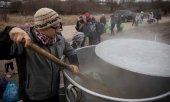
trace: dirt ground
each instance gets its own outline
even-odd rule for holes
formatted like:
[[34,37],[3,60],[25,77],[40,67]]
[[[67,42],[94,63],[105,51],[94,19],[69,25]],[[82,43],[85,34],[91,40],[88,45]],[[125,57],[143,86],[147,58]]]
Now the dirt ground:
[[[170,17],[163,17],[162,20],[160,20],[158,24],[155,23],[151,24],[147,24],[146,19],[144,20],[143,24],[141,24],[138,26],[132,26],[132,22],[129,22],[124,24],[125,26],[124,30],[121,32],[116,33],[116,28],[115,30],[115,34],[112,36],[110,36],[110,32],[109,31],[105,33],[101,36],[102,41],[109,39],[124,38],[142,39],[151,40],[161,42],[168,44],[170,44],[170,28],[169,30],[170,24]],[[75,25],[68,25],[70,26],[65,26],[63,27],[64,31],[63,31],[65,38],[69,41],[71,41],[71,39],[76,31],[75,29]],[[0,76],[5,76],[5,70],[3,61],[0,61]],[[17,75],[13,75],[13,77],[9,79],[12,80],[14,80],[17,84],[18,82],[18,77]],[[15,68],[16,70],[16,66],[15,64]]]

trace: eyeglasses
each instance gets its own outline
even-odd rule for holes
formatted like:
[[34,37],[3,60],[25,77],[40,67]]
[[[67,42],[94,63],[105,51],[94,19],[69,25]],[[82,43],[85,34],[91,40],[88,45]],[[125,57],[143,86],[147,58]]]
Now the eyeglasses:
[[60,28],[60,26],[52,26],[51,28],[55,30],[61,29]]

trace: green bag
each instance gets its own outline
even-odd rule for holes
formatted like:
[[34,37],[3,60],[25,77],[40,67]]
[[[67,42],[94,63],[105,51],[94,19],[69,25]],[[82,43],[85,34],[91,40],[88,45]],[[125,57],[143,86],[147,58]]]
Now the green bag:
[[111,25],[112,24],[109,23],[105,24],[104,29],[106,31],[110,31],[111,29]]
[[117,29],[122,30],[124,29],[124,24],[122,23],[117,25]]
[[120,29],[123,30],[124,28],[124,24],[122,22],[120,25]]

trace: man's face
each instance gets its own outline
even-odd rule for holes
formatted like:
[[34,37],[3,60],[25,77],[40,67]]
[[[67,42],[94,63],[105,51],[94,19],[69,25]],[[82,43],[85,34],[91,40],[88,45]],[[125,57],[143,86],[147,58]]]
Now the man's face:
[[56,25],[58,26],[53,26],[48,28],[44,30],[42,30],[43,34],[44,34],[48,37],[52,39],[55,38],[56,35],[60,33],[61,33],[60,26]]
[[57,33],[61,33],[61,30],[60,25],[56,25],[58,26],[52,26],[51,28]]

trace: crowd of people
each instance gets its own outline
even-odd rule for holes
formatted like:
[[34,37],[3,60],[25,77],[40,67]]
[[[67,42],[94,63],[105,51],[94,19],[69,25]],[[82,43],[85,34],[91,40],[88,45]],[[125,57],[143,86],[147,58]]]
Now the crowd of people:
[[101,18],[100,21],[100,22],[95,19],[95,17],[90,17],[92,16],[88,13],[90,12],[84,12],[83,15],[81,15],[77,21],[76,25],[75,29],[76,27],[77,32],[81,32],[84,33],[84,36],[81,42],[81,47],[85,46],[85,43],[88,37],[89,45],[95,45],[101,42],[100,35],[101,37],[101,35],[104,31],[104,26],[106,22],[106,19],[105,18]]
[[[112,36],[119,32],[123,31],[123,30],[125,27],[124,23],[125,18],[123,15],[119,14],[115,14],[110,15],[110,19],[107,19],[105,15],[106,14],[102,14],[99,20],[96,20],[95,17],[92,17],[89,12],[84,12],[78,19],[75,28],[77,31],[74,37],[73,38],[72,46],[76,49],[76,48],[85,46],[85,45],[85,41],[86,43],[88,40],[88,44],[86,44],[87,45],[95,45],[101,42],[101,35],[107,32],[108,33],[109,31],[111,36]],[[160,12],[149,12],[148,14],[143,12],[144,11],[139,11],[141,12],[133,13],[132,18],[132,26],[138,26],[139,24],[143,24],[144,18],[148,17],[147,23],[148,22],[149,24],[153,22],[159,23],[157,22],[161,19],[161,15]]]
[[[122,31],[124,27],[124,26],[121,15],[115,15],[113,14],[111,15],[109,20],[107,20],[105,14],[104,15],[103,13],[98,21],[94,18],[96,17],[92,17],[89,12],[85,12],[78,18],[75,28],[77,31],[74,37],[73,38],[73,42],[72,44],[74,48],[82,47],[85,46],[85,41],[86,43],[88,39],[88,44],[86,45],[95,45],[100,43],[101,41],[101,35],[105,33],[109,30],[111,32],[111,36],[118,32]],[[83,36],[82,37],[82,32],[85,35]],[[115,28],[116,29],[118,30],[116,32]],[[116,28],[115,27],[116,25]]]
[[149,24],[152,23],[158,23],[159,20],[161,20],[161,12],[159,11],[149,12],[148,14],[144,14],[144,12],[142,11],[139,13],[134,13],[134,19],[133,17],[132,27],[133,25],[138,26],[138,25],[143,23],[143,20],[145,16],[148,18],[147,21]]
[[[96,17],[92,17],[89,12],[85,12],[78,18],[75,28],[77,31],[74,37],[73,36],[73,41],[72,43],[74,48],[78,48],[77,46],[81,47],[85,46],[85,44],[88,40],[88,44],[86,45],[95,45],[100,43],[101,41],[101,36],[102,34],[107,32],[107,30],[110,30],[111,31],[111,35],[114,35],[115,31],[114,33],[115,24],[117,28],[117,32],[122,31],[124,26],[121,19],[120,15],[117,15],[117,18],[115,15],[111,15],[109,21],[107,20],[105,15],[103,13],[101,16],[99,20],[98,21],[94,18]],[[82,32],[85,35],[83,36],[82,36]],[[77,43],[76,41],[77,38]],[[79,35],[80,33],[80,37]],[[83,40],[82,38],[83,37]]]

